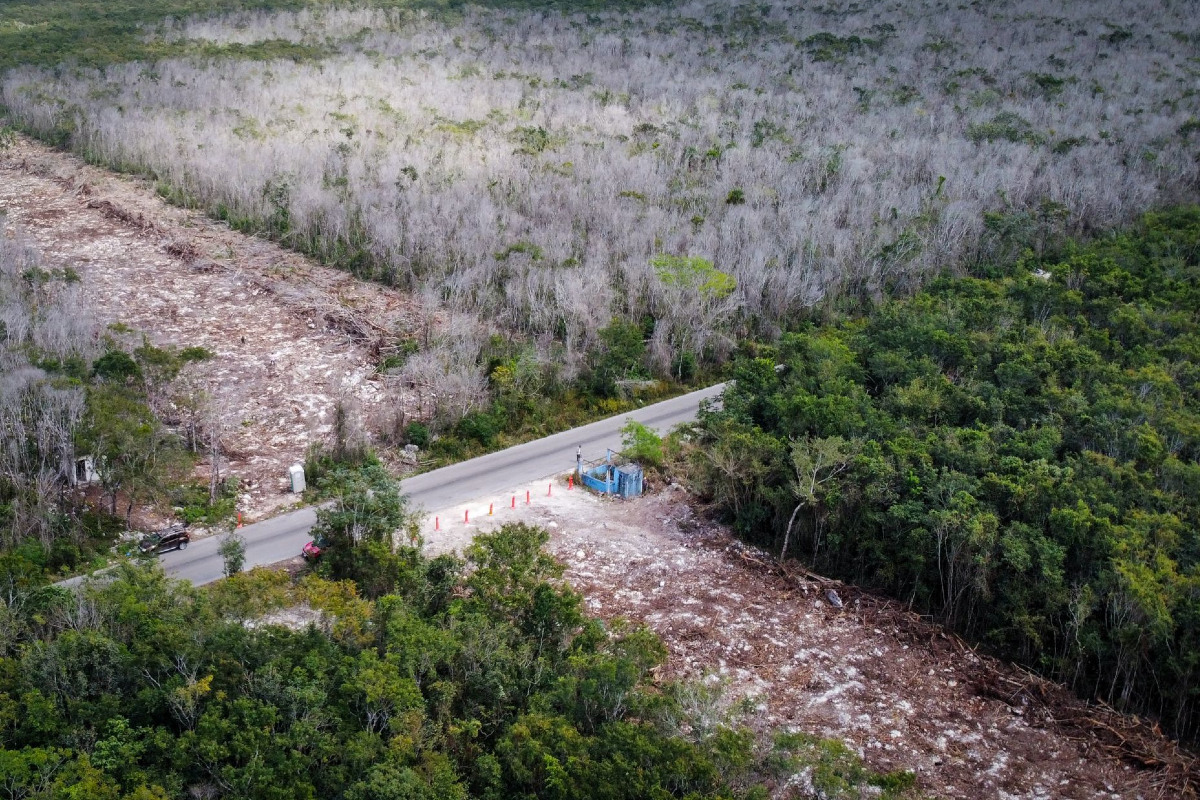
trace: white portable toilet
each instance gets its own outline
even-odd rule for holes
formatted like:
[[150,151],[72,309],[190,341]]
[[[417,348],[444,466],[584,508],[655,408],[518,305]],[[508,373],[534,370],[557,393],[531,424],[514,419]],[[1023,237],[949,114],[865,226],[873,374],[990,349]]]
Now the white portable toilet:
[[304,469],[302,465],[298,463],[290,467],[288,472],[291,491],[294,493],[301,493],[305,491],[306,487]]

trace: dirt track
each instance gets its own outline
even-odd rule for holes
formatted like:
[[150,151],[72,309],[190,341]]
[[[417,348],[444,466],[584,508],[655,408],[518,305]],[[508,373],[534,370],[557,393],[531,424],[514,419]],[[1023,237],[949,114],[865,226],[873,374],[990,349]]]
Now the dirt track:
[[284,490],[287,465],[303,458],[308,444],[328,433],[333,402],[341,393],[357,399],[368,415],[385,401],[383,386],[375,378],[375,357],[385,333],[403,326],[409,308],[403,294],[362,282],[264,240],[240,234],[202,214],[167,205],[145,182],[108,173],[22,138],[16,146],[0,154],[0,208],[14,228],[39,247],[50,267],[72,266],[78,271],[100,317],[107,323],[121,322],[160,345],[207,347],[218,357],[195,367],[195,380],[216,399],[226,433],[223,439],[233,473],[242,479],[244,493],[238,503],[246,518],[263,517],[291,500]]

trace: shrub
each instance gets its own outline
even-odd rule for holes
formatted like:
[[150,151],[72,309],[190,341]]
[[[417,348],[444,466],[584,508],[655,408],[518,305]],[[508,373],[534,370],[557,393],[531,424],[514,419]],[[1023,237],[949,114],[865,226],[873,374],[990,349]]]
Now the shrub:
[[630,418],[621,430],[622,436],[622,455],[647,467],[660,467],[663,461],[663,439],[648,427]]
[[1110,29],[1108,33],[1101,36],[1102,40],[1112,45],[1118,45],[1132,38],[1132,32],[1124,27],[1116,26],[1110,23],[1104,23]]
[[242,571],[246,558],[246,545],[244,537],[232,532],[224,536],[218,548],[218,552],[222,557],[224,564],[223,570],[226,577],[230,577]]
[[46,563],[46,568],[52,571],[65,570],[73,570],[83,560],[83,554],[79,547],[66,539],[55,539],[51,545]]
[[647,377],[645,366],[646,349],[643,330],[638,325],[614,319],[612,323],[599,331],[600,343],[589,382],[591,391],[602,397],[612,397],[616,395],[619,381],[643,379]]
[[430,440],[430,433],[428,428],[425,424],[418,422],[411,422],[404,428],[404,439],[405,443],[414,445],[420,448],[426,448]]
[[786,143],[791,140],[786,135],[786,130],[780,125],[772,121],[765,119],[759,119],[754,124],[751,136],[751,145],[754,147],[761,147],[768,139],[777,139]]
[[493,444],[496,437],[503,429],[503,420],[488,412],[476,411],[465,415],[455,426],[454,431],[459,437],[469,440],[473,440],[485,447],[489,447]]
[[715,268],[712,262],[704,258],[667,255],[663,254],[651,259],[651,265],[663,284],[697,292],[710,299],[722,299],[730,295],[736,288],[736,278]]
[[433,455],[446,461],[456,461],[465,458],[468,452],[467,443],[454,434],[443,434],[431,443],[430,450]]
[[696,355],[693,353],[684,351],[679,353],[673,361],[673,371],[677,377],[682,382],[687,382],[693,380],[697,375],[699,371],[699,366]]
[[184,362],[199,362],[212,360],[216,356],[213,352],[202,346],[192,346],[183,349],[179,353],[179,359]]
[[998,140],[1033,145],[1041,144],[1044,140],[1043,136],[1034,130],[1032,123],[1013,112],[1001,112],[986,122],[972,123],[967,130],[967,138],[976,144],[986,141],[990,143]]
[[208,525],[214,525],[233,516],[236,508],[236,488],[227,480],[219,484],[216,500],[210,500],[208,484],[188,483],[173,489],[170,495],[171,502],[182,510],[176,514],[183,521],[190,524],[202,522]]
[[1052,148],[1052,152],[1057,155],[1063,155],[1069,152],[1076,147],[1089,144],[1090,140],[1086,137],[1067,137],[1054,144]]
[[1068,81],[1055,75],[1047,73],[1030,73],[1028,77],[1032,85],[1032,90],[1035,95],[1041,96],[1044,100],[1049,100],[1060,94]]
[[106,380],[115,381],[123,381],[141,376],[141,369],[129,354],[120,350],[110,350],[93,363],[93,372],[96,376]]
[[871,40],[862,38],[856,35],[842,36],[827,32],[820,32],[806,38],[803,43],[814,61],[835,61],[843,59],[848,55],[857,53],[866,47],[878,43]]
[[525,155],[538,155],[554,147],[557,143],[545,129],[540,127],[522,127],[513,132],[511,138],[518,146],[517,153]]
[[519,241],[493,254],[494,258],[498,261],[506,261],[513,253],[520,253],[528,255],[531,261],[540,261],[544,255],[542,248],[528,241]]

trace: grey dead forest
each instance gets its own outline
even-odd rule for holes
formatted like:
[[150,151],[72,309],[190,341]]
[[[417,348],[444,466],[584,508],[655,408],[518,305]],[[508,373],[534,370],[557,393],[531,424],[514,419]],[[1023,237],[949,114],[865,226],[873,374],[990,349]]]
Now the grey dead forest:
[[[1200,797],[1200,53],[1199,0],[0,0],[0,795],[31,800],[265,799],[667,798]],[[636,474],[637,492],[593,492],[587,477]]]
[[[150,173],[174,194],[280,233],[283,239],[414,292],[428,308],[459,319],[405,367],[414,374],[434,371],[472,397],[483,378],[474,361],[486,333],[520,334],[569,378],[611,319],[652,320],[651,357],[662,375],[683,352],[719,362],[742,336],[770,338],[806,309],[840,291],[868,299],[913,290],[928,276],[1121,224],[1149,207],[1194,199],[1198,184],[1196,102],[1200,65],[1194,6],[1172,0],[1141,2],[876,3],[812,5],[784,2],[691,2],[587,14],[474,8],[452,16],[413,11],[335,8],[172,22],[145,30],[146,38],[226,45],[287,41],[324,49],[325,57],[260,61],[210,56],[92,70],[24,68],[7,75],[2,101],[25,126],[63,139],[100,162]],[[713,291],[706,275],[667,275],[656,257],[694,258],[735,280],[732,291]]]
[[16,545],[15,531],[48,547],[57,533],[54,522],[60,510],[63,476],[74,475],[74,440],[82,426],[85,409],[85,392],[78,382],[56,380],[43,369],[44,361],[85,363],[98,354],[98,323],[87,301],[81,295],[78,275],[62,270],[46,270],[39,254],[20,237],[8,237],[8,227],[0,216],[0,434],[0,481],[12,489],[5,496],[4,548]]

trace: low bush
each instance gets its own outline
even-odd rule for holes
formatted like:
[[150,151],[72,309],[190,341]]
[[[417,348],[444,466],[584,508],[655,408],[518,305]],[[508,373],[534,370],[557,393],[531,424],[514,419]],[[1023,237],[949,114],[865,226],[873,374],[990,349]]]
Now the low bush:
[[967,138],[976,144],[987,142],[1003,141],[1033,145],[1040,145],[1045,141],[1045,137],[1034,129],[1032,123],[1014,112],[1003,112],[984,122],[973,123],[968,126],[966,134]]

